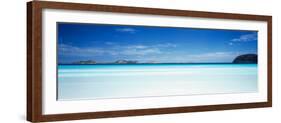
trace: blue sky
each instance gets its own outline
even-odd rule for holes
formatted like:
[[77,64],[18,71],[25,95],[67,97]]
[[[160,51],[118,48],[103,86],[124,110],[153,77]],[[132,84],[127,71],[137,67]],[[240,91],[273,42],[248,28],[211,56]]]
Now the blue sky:
[[155,62],[158,63],[203,63],[228,62],[232,62],[235,57],[242,54],[252,53],[257,54],[257,31],[226,30],[205,29],[183,28],[159,27],[137,26],[115,25],[93,24],[65,23],[58,23],[58,59],[59,63],[69,63],[84,60],[94,60],[103,63],[112,62],[123,59],[126,60],[136,60],[141,63]]

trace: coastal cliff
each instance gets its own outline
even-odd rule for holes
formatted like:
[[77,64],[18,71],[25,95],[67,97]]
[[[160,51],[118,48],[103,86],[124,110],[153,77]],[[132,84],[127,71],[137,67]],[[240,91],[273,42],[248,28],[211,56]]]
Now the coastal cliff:
[[232,63],[239,64],[256,64],[258,62],[257,55],[255,54],[245,54],[243,55],[237,56],[233,61]]

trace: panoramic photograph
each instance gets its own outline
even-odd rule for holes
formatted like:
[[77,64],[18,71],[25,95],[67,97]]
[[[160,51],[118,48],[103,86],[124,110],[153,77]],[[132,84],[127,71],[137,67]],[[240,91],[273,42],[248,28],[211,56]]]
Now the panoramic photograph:
[[240,30],[204,29],[197,28],[177,27],[166,27],[148,26],[78,23],[71,23],[57,22],[57,100],[65,101],[70,100],[83,100],[106,99],[155,97],[177,96],[225,94],[242,93],[254,93],[258,91],[258,56],[257,47],[258,31]]

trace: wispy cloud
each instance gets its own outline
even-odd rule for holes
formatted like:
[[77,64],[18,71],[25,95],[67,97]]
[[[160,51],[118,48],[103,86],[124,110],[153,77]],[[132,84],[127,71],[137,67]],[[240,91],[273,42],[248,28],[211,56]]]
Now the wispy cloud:
[[168,43],[162,43],[164,44],[161,44],[147,45],[138,44],[140,45],[134,45],[122,46],[129,49],[149,49],[154,48],[155,50],[155,48],[159,49],[166,48],[174,48],[178,46],[176,44]]
[[79,57],[85,57],[92,58],[101,56],[102,57],[104,56],[113,58],[112,60],[116,60],[115,58],[121,58],[141,61],[142,62],[150,61],[165,62],[218,62],[216,61],[225,62],[230,62],[237,56],[243,54],[250,53],[252,52],[232,52],[222,51],[203,53],[194,53],[190,54],[187,52],[175,52],[171,53],[166,51],[168,46],[170,48],[176,47],[176,45],[172,45],[172,43],[163,44],[147,45],[118,45],[114,43],[110,43],[111,47],[98,47],[94,46],[84,47],[80,47],[64,44],[59,44],[59,54],[64,56]]
[[110,42],[105,42],[106,45],[114,45],[116,43]]
[[240,37],[232,39],[231,41],[234,42],[243,42],[256,41],[257,39],[257,34],[256,33],[253,33],[249,34],[241,35]]
[[128,45],[130,46],[125,46],[129,49],[145,49],[149,48],[149,46],[143,45]]
[[101,48],[91,48],[89,47],[85,48],[81,48],[79,47],[66,44],[59,44],[59,49],[58,47],[59,53],[60,55],[69,56],[85,56],[98,55],[102,55],[107,53],[113,55],[115,54],[110,52],[109,52]]
[[72,52],[74,52],[80,50],[80,48],[76,47],[66,44],[59,44],[59,48],[57,49],[59,49],[59,53]]
[[171,47],[169,48],[173,48],[177,47],[177,45],[172,43],[165,43],[163,44],[158,44],[154,46],[159,47],[168,48]]
[[170,62],[181,63],[199,63],[197,62],[204,63],[212,63],[210,62],[217,63],[218,61],[221,62],[232,62],[235,57],[245,53],[246,52],[216,52],[204,53],[190,54],[186,53],[170,54],[164,52],[158,55],[152,55],[144,57],[136,58],[132,58],[135,60],[142,61],[146,62],[145,61],[166,62]]
[[132,28],[117,28],[116,31],[121,32],[134,33],[136,32],[136,29]]
[[166,43],[162,44],[148,45],[141,45],[143,44],[135,45],[119,46],[119,50],[122,55],[138,55],[136,56],[141,55],[141,56],[150,55],[163,54],[163,51],[167,49],[168,48],[175,48],[177,45],[170,43]]
[[120,52],[121,55],[126,55],[139,56],[143,56],[152,54],[156,55],[154,54],[160,54],[163,53],[159,50],[161,49],[156,48],[152,48],[138,49],[132,49],[128,48],[130,49],[126,49]]
[[219,62],[217,61],[224,62],[229,62],[233,61],[233,59],[237,56],[242,55],[240,54],[244,54],[247,52],[227,52],[219,51],[217,52],[213,52],[197,54],[187,55],[183,58],[185,58],[185,62],[204,62],[202,63],[207,62]]
[[233,42],[229,42],[228,45],[234,45],[234,43]]
[[198,54],[197,57],[206,57],[204,58],[209,57],[222,57],[231,56],[237,53],[229,52],[210,52],[212,53],[208,53]]
[[138,56],[155,55],[164,53],[161,51],[164,50],[167,48],[172,48],[176,47],[176,45],[171,43],[158,44],[152,45],[144,45],[140,44],[130,45],[120,45],[113,42],[105,42],[104,44],[108,45],[108,47],[99,47],[95,46],[83,47],[74,46],[66,44],[59,44],[59,51],[60,55],[71,56],[97,56],[108,55],[115,56],[119,55],[128,56]]

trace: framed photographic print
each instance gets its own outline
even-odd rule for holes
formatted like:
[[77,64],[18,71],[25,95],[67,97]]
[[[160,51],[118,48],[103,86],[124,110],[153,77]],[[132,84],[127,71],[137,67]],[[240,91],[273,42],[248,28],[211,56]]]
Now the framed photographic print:
[[144,115],[164,114],[249,108],[272,107],[272,16],[191,11],[117,6],[71,3],[33,1],[27,3],[27,120],[34,122],[87,119]]

